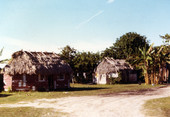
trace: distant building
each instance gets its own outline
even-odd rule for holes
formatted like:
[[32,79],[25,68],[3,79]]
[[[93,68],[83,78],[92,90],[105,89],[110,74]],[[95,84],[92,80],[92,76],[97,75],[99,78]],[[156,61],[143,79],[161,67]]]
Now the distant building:
[[130,83],[137,82],[137,74],[130,65],[131,64],[126,63],[125,60],[116,59],[105,57],[103,61],[98,65],[95,71],[95,76],[97,85],[98,84],[109,84],[112,77],[113,78],[118,78],[118,75],[120,71],[122,74],[122,82],[125,83]]
[[69,88],[70,86],[70,81],[72,74],[72,70],[70,66],[63,60],[61,60],[60,56],[55,53],[43,52],[35,52],[21,51],[17,51],[19,52],[15,52],[12,56],[12,58],[8,65],[5,66],[4,71],[4,90],[6,91],[10,89],[12,89],[12,91],[16,91],[43,90],[49,91],[50,90],[55,90],[59,88]]

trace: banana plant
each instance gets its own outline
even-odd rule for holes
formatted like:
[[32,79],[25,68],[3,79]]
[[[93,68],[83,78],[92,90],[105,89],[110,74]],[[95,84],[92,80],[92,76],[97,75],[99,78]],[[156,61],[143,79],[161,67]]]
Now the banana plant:
[[130,58],[129,59],[133,61],[132,64],[133,65],[138,67],[142,69],[144,74],[145,82],[145,84],[150,84],[151,83],[148,75],[148,71],[150,67],[150,63],[152,60],[151,56],[153,52],[154,52],[153,47],[154,44],[153,44],[149,47],[148,51],[145,47],[143,49],[139,48],[140,53],[141,51],[141,56],[137,56]]
[[[155,47],[154,50],[155,50],[151,55],[152,61],[151,59],[150,63],[151,79],[150,77],[151,81],[151,83],[154,84],[158,84],[160,81],[159,72],[161,71],[157,70],[160,68],[160,65],[162,58],[161,54],[163,49],[163,46],[159,47],[161,48]],[[156,75],[157,74],[159,75]]]

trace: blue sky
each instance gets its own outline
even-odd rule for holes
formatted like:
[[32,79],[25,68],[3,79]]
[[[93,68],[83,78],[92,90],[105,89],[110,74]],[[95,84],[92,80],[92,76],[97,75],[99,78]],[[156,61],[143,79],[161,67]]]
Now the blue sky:
[[101,51],[110,46],[114,43],[117,38],[128,32],[136,32],[142,35],[145,35],[150,42],[151,43],[155,43],[155,45],[162,45],[162,40],[158,35],[163,35],[170,32],[170,0],[0,0],[0,48],[4,47],[4,53],[2,58],[9,58],[13,52],[23,49],[23,50],[36,51],[48,51],[59,52],[63,46],[69,45],[81,51],[90,51],[94,52]]

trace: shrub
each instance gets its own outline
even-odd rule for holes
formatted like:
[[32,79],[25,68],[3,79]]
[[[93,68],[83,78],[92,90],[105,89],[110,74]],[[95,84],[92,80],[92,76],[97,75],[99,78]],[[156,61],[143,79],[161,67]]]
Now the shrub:
[[122,79],[122,73],[120,71],[118,74],[118,77],[110,77],[110,84],[117,84],[121,83]]

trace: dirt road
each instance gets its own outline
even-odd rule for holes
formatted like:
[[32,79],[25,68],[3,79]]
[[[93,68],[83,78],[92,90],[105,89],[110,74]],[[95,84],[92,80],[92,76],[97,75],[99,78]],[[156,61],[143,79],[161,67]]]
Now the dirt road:
[[57,111],[63,112],[68,114],[69,117],[145,117],[145,116],[142,111],[142,106],[145,102],[147,100],[157,98],[166,97],[170,96],[170,87],[163,87],[165,88],[154,89],[156,90],[137,93],[138,92],[128,92],[120,93],[115,95],[111,95],[91,96],[73,97],[69,97],[54,99],[39,99],[32,102],[20,102],[16,104],[6,104],[0,105],[0,107],[27,107],[46,108],[53,108]]

